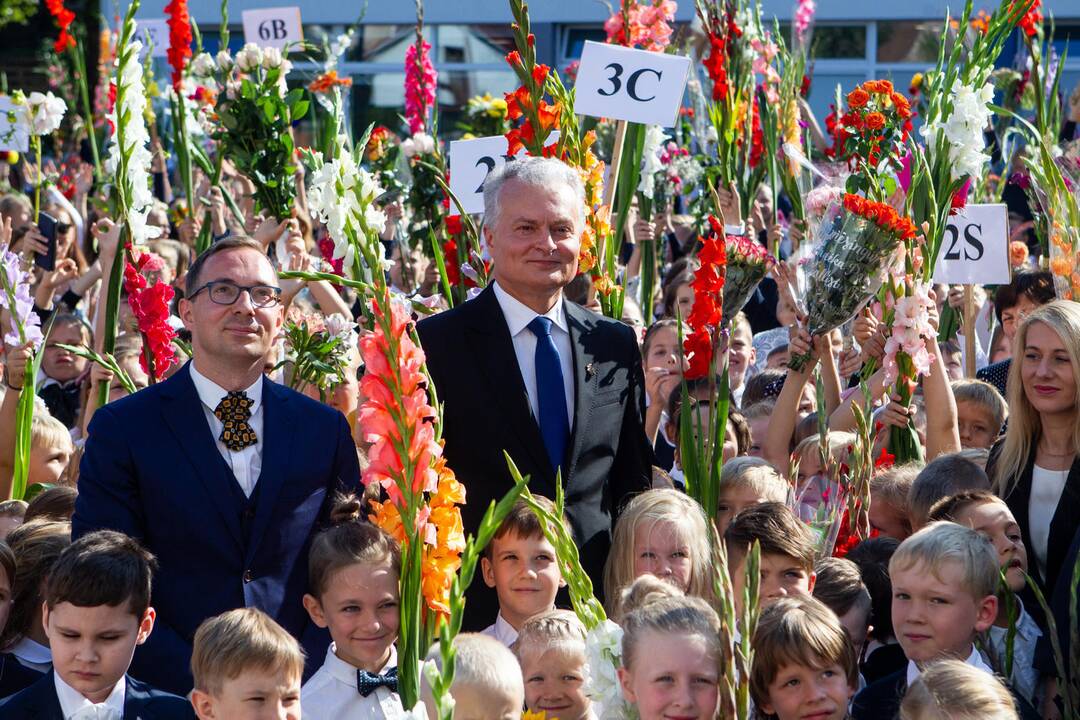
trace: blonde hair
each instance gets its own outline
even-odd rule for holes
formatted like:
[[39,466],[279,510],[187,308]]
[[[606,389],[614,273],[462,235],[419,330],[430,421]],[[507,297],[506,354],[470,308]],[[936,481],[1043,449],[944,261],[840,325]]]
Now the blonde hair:
[[[452,644],[455,651],[455,673],[451,691],[464,686],[481,688],[491,691],[499,691],[515,695],[524,701],[524,686],[522,673],[517,659],[512,651],[496,639],[477,633],[462,633],[455,637]],[[441,671],[443,662],[439,643],[435,643],[429,651],[425,660],[432,661]],[[431,690],[424,673],[423,690],[425,697],[430,697]]]
[[769,687],[784,666],[795,665],[816,669],[823,669],[835,664],[842,668],[850,688],[855,689],[858,684],[858,657],[849,637],[834,612],[820,601],[813,598],[782,598],[763,610],[753,636],[754,654],[750,677],[750,692],[755,705],[759,708],[769,703]]
[[[1059,336],[1071,362],[1075,388],[1080,388],[1080,304],[1069,301],[1055,301],[1038,308],[1025,318],[1016,331],[1013,343],[1013,361],[1010,366],[1007,386],[1010,414],[1006,433],[993,467],[992,488],[1000,497],[1008,497],[1018,481],[1025,464],[1034,452],[1033,439],[1041,435],[1041,418],[1024,392],[1022,377],[1022,356],[1030,327],[1036,323],[1044,323]],[[1080,422],[1073,422],[1072,444],[1074,451],[1080,451]]]
[[719,490],[721,494],[728,489],[750,488],[769,501],[787,502],[790,486],[777,469],[770,463],[762,458],[745,456],[733,458],[722,465]]
[[998,678],[958,660],[938,660],[925,668],[903,697],[899,713],[900,720],[1019,720],[1012,694]]
[[35,411],[31,423],[31,447],[56,447],[61,446],[71,452],[75,450],[68,428],[60,421],[48,413],[40,413]]
[[648,533],[657,523],[668,522],[678,527],[682,538],[690,548],[692,570],[687,594],[699,597],[715,606],[715,596],[709,570],[712,564],[712,551],[705,513],[697,502],[682,492],[671,488],[659,488],[645,491],[633,497],[621,514],[615,526],[611,550],[606,561],[603,576],[609,614],[614,615],[619,592],[634,581],[634,549],[639,528],[647,523],[649,527],[641,529]]
[[[853,433],[844,431],[831,431],[826,434],[831,459],[838,463],[846,462],[848,450],[856,441],[856,437]],[[817,449],[820,444],[820,434],[813,434],[799,441],[792,452],[792,456],[802,461],[808,451]]]
[[195,689],[214,695],[219,694],[227,681],[237,678],[246,670],[256,670],[268,673],[283,672],[300,680],[304,667],[304,654],[297,641],[268,615],[256,608],[242,608],[232,610],[204,621],[197,630],[194,639],[191,663]]
[[644,576],[639,578],[624,592],[621,604],[626,614],[619,620],[623,630],[621,645],[623,666],[630,669],[639,656],[638,651],[645,633],[698,635],[704,638],[710,655],[718,665],[721,659],[720,633],[721,627],[716,611],[701,598],[678,595],[676,590],[654,577]]
[[994,386],[984,381],[975,379],[959,379],[951,382],[951,386],[956,402],[965,401],[976,403],[983,406],[989,411],[996,426],[995,432],[999,433],[1008,415],[1008,407],[1005,400]]
[[924,567],[940,579],[940,569],[943,564],[950,562],[958,564],[963,571],[962,585],[976,600],[996,595],[999,582],[999,564],[996,550],[986,536],[974,530],[949,521],[937,521],[927,525],[903,541],[889,561],[890,576],[899,570],[908,570],[917,565]]
[[573,611],[554,609],[533,616],[522,624],[515,642],[511,647],[519,661],[527,654],[533,652],[543,652],[552,648],[572,648],[578,650],[584,655],[586,634],[586,629]]

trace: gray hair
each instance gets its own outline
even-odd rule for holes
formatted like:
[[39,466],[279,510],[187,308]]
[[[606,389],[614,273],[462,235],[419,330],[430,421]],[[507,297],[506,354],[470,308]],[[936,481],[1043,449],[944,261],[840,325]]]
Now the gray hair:
[[486,226],[493,227],[497,224],[499,211],[499,194],[504,184],[510,180],[538,187],[552,187],[561,184],[567,186],[578,200],[578,219],[583,217],[581,209],[585,202],[585,187],[576,170],[560,160],[553,158],[536,157],[528,156],[509,161],[489,174],[485,180],[483,193],[485,222]]

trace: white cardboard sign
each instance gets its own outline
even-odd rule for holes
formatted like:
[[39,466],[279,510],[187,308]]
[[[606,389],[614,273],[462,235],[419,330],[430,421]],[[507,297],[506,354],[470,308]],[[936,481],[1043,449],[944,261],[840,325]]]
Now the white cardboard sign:
[[284,48],[288,44],[301,42],[303,38],[300,8],[295,6],[246,10],[242,11],[242,20],[244,29],[245,41],[264,47]]
[[586,40],[581,58],[575,88],[575,111],[584,115],[672,127],[677,121],[690,66],[689,57],[628,48]]
[[167,52],[170,46],[170,34],[167,20],[163,18],[152,18],[148,19],[137,19],[136,38],[142,42],[144,47],[142,53],[145,57],[146,48],[150,46],[151,58],[167,57]]
[[[449,150],[450,178],[451,190],[460,201],[463,208],[469,214],[482,213],[484,209],[483,198],[483,184],[488,174],[514,157],[507,156],[508,142],[504,135],[457,141],[451,141]],[[458,211],[452,202],[451,213],[455,215]]]
[[7,151],[12,150],[24,153],[28,152],[29,146],[29,129],[26,123],[25,116],[21,108],[15,105],[10,97],[0,96],[0,151]]
[[1008,258],[1008,224],[1006,204],[972,204],[967,206],[956,216],[950,217],[946,227],[933,277],[934,282],[946,284],[1006,284],[1011,281]]

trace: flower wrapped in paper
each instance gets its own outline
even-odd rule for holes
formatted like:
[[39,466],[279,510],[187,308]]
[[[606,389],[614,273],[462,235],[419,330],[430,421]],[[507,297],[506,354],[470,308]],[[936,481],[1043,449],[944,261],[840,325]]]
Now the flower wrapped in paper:
[[[902,239],[914,237],[916,230],[910,220],[901,216],[888,204],[869,201],[857,195],[847,194],[844,198],[842,211],[836,213],[830,222],[822,225],[816,238],[816,249],[805,269],[807,284],[806,306],[809,333],[819,335],[841,326],[855,315],[880,287],[888,260]],[[803,354],[791,357],[789,368],[800,370],[809,358]]]
[[728,236],[725,243],[726,255],[726,274],[723,297],[722,322],[730,322],[745,306],[753,293],[776,261],[764,247],[748,236]]

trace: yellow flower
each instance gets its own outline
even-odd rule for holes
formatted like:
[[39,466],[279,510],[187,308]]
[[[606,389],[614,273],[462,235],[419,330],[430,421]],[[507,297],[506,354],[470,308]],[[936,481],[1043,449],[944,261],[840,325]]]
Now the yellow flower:
[[550,718],[547,718],[546,711],[533,712],[528,710],[523,711],[522,720],[557,720],[559,719],[554,717]]
[[436,546],[458,553],[463,552],[466,544],[460,511],[456,506],[433,507],[428,521],[435,525],[437,533]]
[[454,579],[460,566],[460,557],[455,553],[443,547],[434,547],[426,546],[423,560],[421,588],[424,598],[429,608],[435,612],[444,614],[449,613],[450,590]]

